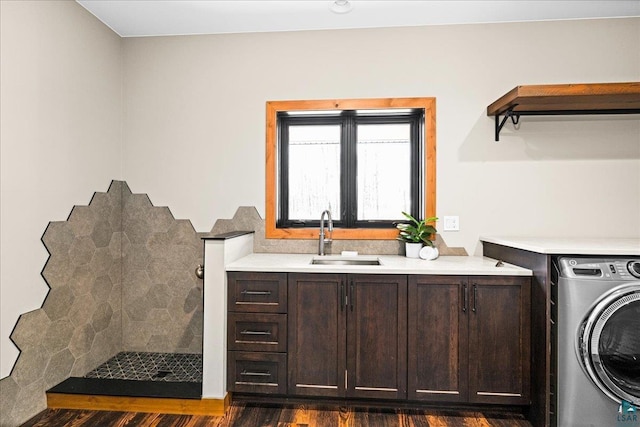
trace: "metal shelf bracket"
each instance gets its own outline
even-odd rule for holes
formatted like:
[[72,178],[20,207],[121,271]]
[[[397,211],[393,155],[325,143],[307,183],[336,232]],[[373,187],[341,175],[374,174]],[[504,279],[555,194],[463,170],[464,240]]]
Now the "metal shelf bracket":
[[500,115],[498,114],[495,115],[495,142],[499,141],[499,135],[507,120],[510,118],[513,124],[516,125],[519,123],[520,115],[519,113],[513,111],[514,106],[505,111],[502,120],[500,120]]

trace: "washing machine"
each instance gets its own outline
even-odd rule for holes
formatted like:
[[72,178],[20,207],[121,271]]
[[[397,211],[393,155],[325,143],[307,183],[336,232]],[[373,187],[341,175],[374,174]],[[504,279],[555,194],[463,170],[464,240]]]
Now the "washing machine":
[[557,396],[556,417],[558,427],[603,427],[640,426],[640,329],[640,258],[616,257],[599,258],[591,257],[558,257],[554,263],[557,275],[557,385],[555,389]]

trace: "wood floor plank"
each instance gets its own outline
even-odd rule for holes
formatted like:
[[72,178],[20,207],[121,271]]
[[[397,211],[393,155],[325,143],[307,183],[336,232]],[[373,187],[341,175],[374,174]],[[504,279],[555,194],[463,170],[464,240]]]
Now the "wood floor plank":
[[104,411],[50,409],[39,414],[27,422],[22,427],[153,427],[532,427],[520,414],[490,413],[467,411],[420,410],[412,409],[372,409],[366,410],[343,407],[309,407],[302,405],[274,406],[263,404],[247,404],[239,402],[231,405],[224,416],[190,415]]
[[363,413],[364,416],[366,416],[366,424],[362,423],[364,425],[386,427],[396,427],[400,425],[399,414],[394,411],[373,409]]
[[348,423],[348,417],[343,417],[340,410],[332,410],[326,409],[324,410],[314,410],[310,412],[309,422],[309,426],[326,427],[348,427],[352,426]]
[[427,421],[427,425],[430,427],[450,427],[450,426],[447,421],[442,418],[442,416],[437,415],[427,414],[426,417]]
[[407,427],[429,427],[431,426],[428,420],[427,415],[424,411],[413,409],[407,409],[403,411],[405,418],[405,422],[404,422]]
[[158,419],[157,424],[156,422],[155,427],[186,427],[191,417],[187,415],[173,415],[171,416],[163,417]]
[[472,427],[493,427],[494,425],[489,422],[482,413],[478,412],[470,412],[468,413],[464,413],[463,415],[465,419],[465,426]]
[[399,422],[398,426],[401,427],[413,427],[413,425],[411,421],[412,416],[405,411],[400,411],[398,414],[398,422]]
[[116,412],[90,411],[80,411],[80,416],[76,418],[73,422],[66,424],[66,427],[80,427],[90,425],[103,426],[108,426],[112,425],[115,421],[121,414]]
[[122,427],[132,427],[141,425],[146,416],[146,413],[126,412],[121,419]]
[[136,417],[137,413],[129,412],[122,412],[120,416],[114,423],[111,427],[125,427],[132,426],[135,424],[131,424],[131,421]]
[[280,412],[279,408],[264,406],[258,406],[246,405],[237,418],[233,418],[233,426],[236,427],[277,427],[278,420]]
[[450,411],[436,411],[432,414],[434,414],[436,418],[429,418],[430,425],[433,427],[467,427],[467,421],[471,418],[472,414],[468,412],[464,412]]
[[307,406],[301,405],[299,406],[289,406],[282,408],[280,415],[279,422],[279,427],[292,426],[301,427],[305,427],[309,425],[309,414],[310,410]]

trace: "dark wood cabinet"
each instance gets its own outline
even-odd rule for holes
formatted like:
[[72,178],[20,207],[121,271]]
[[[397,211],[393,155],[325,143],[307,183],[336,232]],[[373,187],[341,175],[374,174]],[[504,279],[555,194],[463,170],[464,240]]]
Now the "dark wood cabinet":
[[347,331],[347,396],[356,398],[406,399],[407,358],[407,277],[398,275],[354,275],[347,275],[349,286],[348,294]]
[[452,276],[421,276],[409,276],[408,301],[408,399],[413,400],[459,402],[466,402],[468,398],[468,286],[466,277]]
[[469,315],[469,401],[475,403],[530,404],[530,278],[490,276],[469,277],[470,306]]
[[529,269],[534,273],[531,279],[531,365],[531,405],[528,418],[534,426],[548,427],[557,424],[556,396],[555,392],[557,375],[557,347],[555,330],[557,319],[557,307],[556,302],[557,290],[552,263],[553,254],[540,253],[509,246],[483,241],[483,252],[485,256],[500,260]]
[[346,343],[346,315],[345,310],[346,288],[346,276],[341,274],[289,274],[288,285],[289,302],[288,307],[288,344],[288,364],[289,368],[288,387],[288,394],[317,396],[340,397],[345,395],[345,379],[346,361],[344,356]]
[[465,277],[451,276],[409,276],[409,287],[408,325],[409,331],[408,354],[408,398],[414,400],[528,405],[530,398],[530,279],[526,277],[476,276]]
[[229,272],[227,276],[228,288],[227,343],[228,368],[227,373],[227,386],[229,391],[266,394],[286,394],[287,362],[286,358],[287,340],[287,323],[286,304],[287,298],[286,273]]
[[509,405],[528,405],[530,400],[530,277],[508,276],[398,275],[311,273],[266,273],[228,272],[228,388],[231,392],[294,397],[313,397]]
[[397,399],[406,398],[406,276],[393,275],[319,274],[289,274],[289,343],[288,354],[289,376],[289,393],[296,395],[362,398]]

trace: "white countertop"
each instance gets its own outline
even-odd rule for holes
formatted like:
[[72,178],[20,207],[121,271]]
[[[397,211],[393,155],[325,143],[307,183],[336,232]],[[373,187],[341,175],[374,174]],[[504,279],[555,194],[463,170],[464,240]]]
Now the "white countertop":
[[[408,258],[397,255],[363,255],[358,258],[378,258],[381,265],[311,265],[311,260],[319,255],[307,254],[293,254],[253,253],[225,266],[226,271],[286,272],[325,273],[395,274],[463,275],[499,275],[532,276],[532,271],[506,263],[496,268],[496,260],[485,257],[463,256],[443,256],[431,261]],[[333,254],[330,258],[339,257]],[[351,259],[355,257],[344,257]]]
[[484,242],[492,243],[543,254],[589,255],[617,255],[640,256],[640,239],[628,238],[629,239],[619,238],[565,238],[543,237],[513,237],[491,236],[484,236],[479,239]]

